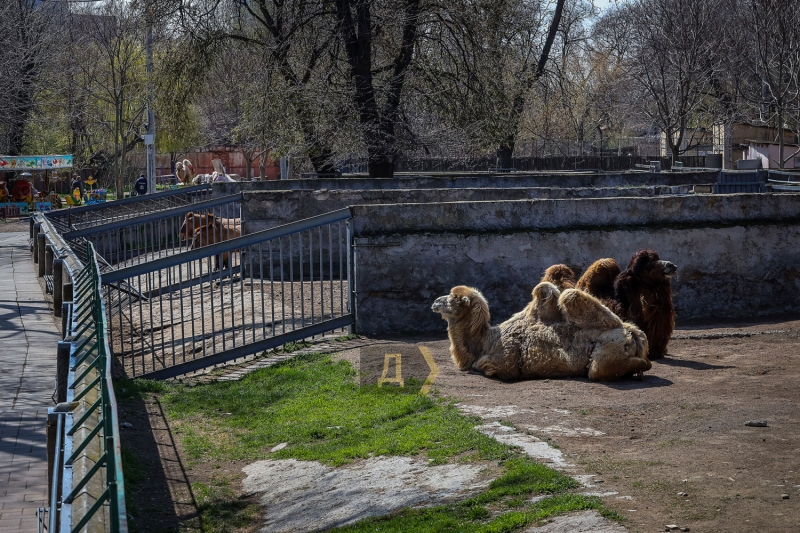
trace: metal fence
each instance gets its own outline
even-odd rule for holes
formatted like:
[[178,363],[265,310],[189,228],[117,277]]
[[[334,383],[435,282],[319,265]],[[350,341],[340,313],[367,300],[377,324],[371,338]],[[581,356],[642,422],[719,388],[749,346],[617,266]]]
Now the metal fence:
[[92,253],[83,270],[74,277],[74,298],[70,315],[67,321],[67,337],[69,344],[69,372],[67,382],[67,403],[59,405],[59,409],[51,409],[48,418],[56,426],[49,507],[39,516],[47,519],[47,532],[57,531],[75,533],[86,529],[94,531],[128,532],[117,410],[111,374],[111,354],[106,338],[107,327],[106,316],[101,290],[101,274]]
[[[65,231],[62,235],[81,260],[85,261],[88,253],[87,243],[91,243],[102,260],[103,271],[130,266],[207,245],[217,241],[241,236],[241,193],[213,199],[208,199],[127,218],[119,218],[82,228]],[[216,231],[198,231],[208,225],[214,225]]]
[[256,353],[294,341],[332,331],[348,332],[353,320],[351,309],[351,252],[348,220],[351,216],[348,208],[253,234],[231,238],[213,233],[225,230],[220,226],[198,230],[204,245],[175,254],[148,258],[103,274],[105,297],[111,328],[110,344],[119,362],[117,367],[125,377],[168,378]]
[[107,202],[81,206],[47,212],[46,216],[60,233],[137,217],[150,213],[157,213],[171,208],[178,207],[207,200],[212,197],[212,189],[210,185],[199,185],[171,190],[148,195],[138,196]]

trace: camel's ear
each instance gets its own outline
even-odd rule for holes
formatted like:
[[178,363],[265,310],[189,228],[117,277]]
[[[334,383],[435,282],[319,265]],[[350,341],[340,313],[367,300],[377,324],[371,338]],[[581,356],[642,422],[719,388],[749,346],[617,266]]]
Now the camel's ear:
[[470,298],[466,296],[462,296],[464,297],[461,297],[461,303],[468,306],[469,304],[470,306]]

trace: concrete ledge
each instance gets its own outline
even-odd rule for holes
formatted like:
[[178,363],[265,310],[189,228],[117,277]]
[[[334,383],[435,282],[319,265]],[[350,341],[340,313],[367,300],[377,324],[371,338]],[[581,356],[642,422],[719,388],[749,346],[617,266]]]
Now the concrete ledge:
[[399,233],[442,232],[472,233],[479,232],[508,232],[532,230],[566,230],[641,227],[689,227],[746,223],[779,222],[783,223],[800,221],[800,194],[774,194],[754,193],[748,194],[674,196],[647,198],[622,197],[610,198],[476,202],[461,202],[430,204],[358,205],[350,207],[355,218],[352,226],[355,236],[380,235]]
[[610,187],[602,188],[550,188],[546,187],[526,188],[423,189],[327,190],[253,191],[243,193],[242,213],[246,233],[254,232],[359,204],[365,205],[384,204],[404,204],[413,203],[434,204],[446,202],[466,202],[538,199],[621,197],[650,197],[666,195],[689,194],[693,185],[673,186]]

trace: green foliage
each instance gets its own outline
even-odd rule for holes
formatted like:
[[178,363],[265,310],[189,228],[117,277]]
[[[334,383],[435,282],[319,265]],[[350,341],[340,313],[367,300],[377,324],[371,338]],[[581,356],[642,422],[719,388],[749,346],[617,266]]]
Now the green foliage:
[[599,498],[572,494],[560,494],[529,504],[523,509],[501,513],[487,521],[491,514],[485,507],[466,504],[452,504],[423,509],[406,509],[394,515],[368,519],[353,525],[332,530],[338,533],[436,533],[442,532],[465,533],[501,533],[510,532],[532,524],[537,524],[556,516],[571,512],[587,510],[597,510],[604,517],[615,520],[623,520],[619,515],[606,509]]

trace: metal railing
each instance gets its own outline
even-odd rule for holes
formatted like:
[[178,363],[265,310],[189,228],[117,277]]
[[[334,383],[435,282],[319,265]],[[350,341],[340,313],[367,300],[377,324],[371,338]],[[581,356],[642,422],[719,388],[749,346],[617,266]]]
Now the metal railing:
[[105,299],[111,322],[110,345],[119,361],[118,367],[125,377],[168,378],[263,351],[290,342],[332,331],[349,329],[353,322],[351,307],[351,252],[348,220],[351,216],[348,208],[271,229],[229,239],[213,232],[224,230],[218,226],[205,228],[207,244],[178,254],[162,256],[104,273]]
[[49,212],[45,215],[60,233],[137,217],[150,213],[156,213],[173,208],[204,201],[212,198],[212,189],[209,184],[182,188],[107,202],[68,208]]
[[101,271],[130,266],[207,245],[216,234],[196,231],[212,222],[220,226],[219,237],[231,238],[241,236],[241,207],[242,193],[210,199],[128,218],[114,220],[80,229],[65,231],[62,235],[81,260],[85,261],[88,254],[87,243],[91,242],[96,252],[102,260]]
[[117,405],[112,382],[111,369],[112,359],[106,336],[108,330],[101,288],[101,274],[90,243],[88,260],[85,267],[74,278],[74,298],[70,315],[67,321],[67,339],[70,344],[69,371],[66,401],[48,415],[57,418],[56,439],[49,510],[41,515],[48,520],[47,531],[77,533],[92,523],[89,529],[124,533],[128,530],[121,459]]

